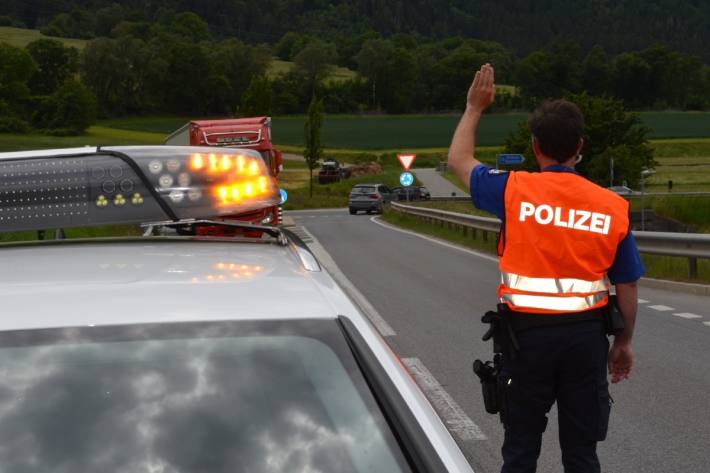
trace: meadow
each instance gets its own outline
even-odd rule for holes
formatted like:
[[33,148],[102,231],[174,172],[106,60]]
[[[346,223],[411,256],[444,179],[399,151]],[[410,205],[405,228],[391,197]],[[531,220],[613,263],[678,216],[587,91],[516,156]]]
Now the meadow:
[[[459,114],[442,115],[326,115],[322,135],[322,141],[325,147],[331,149],[383,150],[426,149],[443,149],[448,147],[452,133],[458,123]],[[710,112],[640,112],[643,123],[651,128],[650,139],[675,139],[664,152],[663,156],[674,157],[696,152],[697,147],[693,139],[710,137]],[[524,113],[500,113],[487,115],[481,122],[478,133],[478,146],[500,146],[511,131],[515,130],[519,122],[528,116]],[[186,122],[189,117],[139,117],[103,121],[101,124],[121,129],[170,133]],[[306,118],[302,116],[273,117],[273,135],[275,142],[284,147],[303,147],[303,128]]]
[[24,47],[29,43],[38,39],[54,39],[60,41],[66,46],[74,47],[78,49],[83,49],[87,42],[86,40],[54,37],[44,35],[38,30],[2,26],[0,29],[0,41],[6,42],[17,47]]

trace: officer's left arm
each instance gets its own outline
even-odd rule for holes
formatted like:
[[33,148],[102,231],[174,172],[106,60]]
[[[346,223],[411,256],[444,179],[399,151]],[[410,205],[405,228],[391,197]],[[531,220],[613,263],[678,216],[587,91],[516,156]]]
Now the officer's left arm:
[[476,73],[472,84],[468,92],[466,109],[454,134],[448,155],[448,167],[469,187],[471,173],[475,166],[482,163],[475,158],[475,136],[482,113],[493,101],[495,96],[494,71],[492,66],[485,64]]

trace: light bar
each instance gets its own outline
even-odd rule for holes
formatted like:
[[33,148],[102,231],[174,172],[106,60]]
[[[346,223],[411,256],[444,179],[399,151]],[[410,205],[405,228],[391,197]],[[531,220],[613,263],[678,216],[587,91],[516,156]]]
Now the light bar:
[[232,150],[228,153],[216,153],[213,147],[144,146],[138,147],[83,148],[13,153],[0,153],[0,232],[142,222],[169,219],[197,219],[240,214],[276,205],[280,199],[278,187],[258,152],[250,150]]

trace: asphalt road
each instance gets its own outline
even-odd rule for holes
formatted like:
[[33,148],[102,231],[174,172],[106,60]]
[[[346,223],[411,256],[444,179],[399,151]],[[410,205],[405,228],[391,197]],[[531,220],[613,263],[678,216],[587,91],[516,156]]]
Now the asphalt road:
[[435,168],[418,168],[411,170],[429,191],[432,197],[470,196],[464,191],[463,191],[446,179],[442,177],[440,173]]
[[[496,417],[485,413],[480,396],[480,386],[470,369],[473,358],[490,358],[491,344],[480,341],[484,329],[479,316],[494,306],[498,272],[494,259],[382,226],[367,215],[350,216],[343,210],[288,212],[290,216],[316,238],[340,269],[394,331],[387,339],[400,357],[417,363],[429,372],[448,398],[437,391],[430,398],[439,411],[476,472],[490,473],[500,471],[500,451],[503,430]],[[631,380],[612,386],[611,392],[615,401],[608,438],[598,447],[603,471],[617,473],[708,472],[710,437],[710,298],[641,288],[636,334],[634,339],[635,367]],[[539,472],[561,473],[555,410],[553,406],[538,467]],[[482,435],[463,435],[467,430],[458,429],[457,406]]]

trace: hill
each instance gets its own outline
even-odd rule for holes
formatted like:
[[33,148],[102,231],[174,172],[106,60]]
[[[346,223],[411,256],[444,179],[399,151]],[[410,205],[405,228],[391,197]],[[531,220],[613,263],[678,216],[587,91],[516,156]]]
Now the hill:
[[458,35],[499,42],[514,49],[520,56],[563,39],[578,43],[586,50],[599,43],[610,53],[642,49],[656,42],[663,42],[680,51],[701,56],[707,61],[710,57],[710,51],[704,46],[710,43],[710,2],[694,0],[385,0],[322,0],[318,1],[288,0],[203,0],[199,1],[165,0],[150,2],[135,0],[117,0],[111,3],[88,0],[35,0],[31,3],[18,0],[6,0],[0,3],[0,16],[7,15],[33,28],[48,25],[59,13],[64,13],[63,22],[74,21],[96,25],[94,33],[108,30],[120,21],[154,21],[167,9],[178,11],[193,11],[207,21],[212,31],[222,37],[235,36],[252,43],[276,43],[287,31],[297,31],[330,38],[362,34],[373,30],[387,37],[402,33],[420,37],[439,38]]

